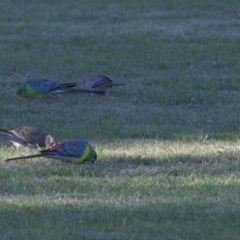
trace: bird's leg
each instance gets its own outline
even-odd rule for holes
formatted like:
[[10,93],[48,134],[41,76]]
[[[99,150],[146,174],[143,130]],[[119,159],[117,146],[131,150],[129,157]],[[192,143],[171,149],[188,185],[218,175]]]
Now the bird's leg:
[[12,144],[10,148],[12,151],[18,150],[18,148],[13,146]]

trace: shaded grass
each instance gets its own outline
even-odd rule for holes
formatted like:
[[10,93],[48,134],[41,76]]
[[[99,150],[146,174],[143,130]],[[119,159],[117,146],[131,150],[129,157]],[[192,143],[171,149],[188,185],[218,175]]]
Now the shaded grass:
[[[239,232],[239,186],[239,177],[234,174],[222,176],[198,174],[193,174],[180,176],[158,175],[147,177],[142,174],[136,177],[112,178],[110,182],[106,177],[97,182],[92,177],[71,174],[77,171],[71,166],[70,176],[68,167],[60,169],[44,180],[41,176],[41,172],[46,172],[46,170],[39,170],[37,179],[35,176],[27,186],[24,183],[4,196],[1,200],[3,204],[1,209],[2,223],[1,227],[5,230],[5,236],[16,238],[23,237],[33,238],[36,233],[39,237],[64,239],[68,234],[70,239],[81,237],[89,239],[100,238],[122,238],[126,239],[130,237],[143,239],[144,237],[151,238],[166,236],[173,239],[179,237],[191,239],[198,232],[198,239],[205,238],[206,234],[212,238],[216,238],[220,236],[237,236]],[[216,223],[213,229],[210,224],[214,221]],[[64,170],[67,174],[63,176],[60,172]],[[229,226],[225,229],[218,226]],[[28,171],[31,175],[34,171]],[[7,225],[11,222],[10,227]]]

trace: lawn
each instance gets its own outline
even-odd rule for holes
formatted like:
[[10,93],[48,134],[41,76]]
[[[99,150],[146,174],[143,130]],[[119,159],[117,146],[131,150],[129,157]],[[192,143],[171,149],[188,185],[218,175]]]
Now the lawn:
[[[52,133],[58,141],[76,137],[87,139],[95,148],[98,158],[95,164],[70,165],[55,160],[40,158],[5,163],[5,158],[28,155],[39,151],[26,149],[13,150],[9,141],[0,138],[0,239],[52,239],[177,239],[217,239],[238,240],[240,235],[240,38],[239,0],[192,1],[188,0],[116,1],[101,0],[81,1],[74,0],[26,1],[7,0],[1,2],[0,29],[0,80],[2,87],[0,113],[0,128],[7,129],[24,125],[41,127]],[[17,88],[22,81],[32,78],[44,78],[62,82],[77,82],[78,86],[85,87],[85,82],[89,75],[98,72],[108,74],[115,81],[126,85],[114,88],[105,96],[89,96],[85,94],[66,94],[38,99],[26,99],[16,94]]]

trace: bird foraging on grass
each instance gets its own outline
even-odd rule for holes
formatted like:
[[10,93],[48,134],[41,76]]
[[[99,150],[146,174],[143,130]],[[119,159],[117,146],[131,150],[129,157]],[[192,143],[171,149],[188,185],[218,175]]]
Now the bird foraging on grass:
[[55,140],[52,135],[46,131],[42,129],[34,127],[27,126],[23,126],[25,127],[13,128],[8,130],[2,129],[0,129],[0,136],[2,136],[12,142],[14,146],[18,149],[21,146],[32,148],[43,147],[52,147],[56,144]]
[[113,80],[108,76],[104,74],[96,74],[94,75],[90,75],[86,83],[86,88],[90,90],[100,90],[106,92],[112,88],[114,86],[122,86],[125,84],[121,83],[117,83],[113,82]]
[[25,97],[32,98],[42,97],[47,95],[54,94],[71,93],[75,92],[79,92],[95,94],[105,95],[104,91],[95,90],[91,90],[78,88],[73,88],[76,87],[76,83],[60,83],[45,79],[31,79],[26,81],[22,82],[17,91],[17,94]]
[[5,161],[13,161],[22,159],[26,159],[40,157],[50,158],[57,159],[63,162],[69,163],[73,163],[77,164],[87,162],[94,163],[97,158],[97,154],[93,148],[86,140],[82,139],[70,139],[64,141],[57,144],[53,147],[49,149],[40,151],[40,153],[38,154],[19,157],[6,159]]

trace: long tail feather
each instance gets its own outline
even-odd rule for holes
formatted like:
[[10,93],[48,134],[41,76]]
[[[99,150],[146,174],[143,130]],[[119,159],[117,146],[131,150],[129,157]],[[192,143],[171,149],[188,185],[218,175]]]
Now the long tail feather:
[[63,88],[67,87],[71,88],[72,87],[76,87],[77,85],[77,83],[73,82],[71,83],[63,83],[62,82],[61,87],[65,87]]
[[120,83],[112,83],[113,86],[122,86],[126,84]]
[[40,157],[44,156],[41,154],[35,154],[35,155],[21,156],[22,157],[9,158],[4,161],[13,161],[23,159],[28,159],[33,158]]
[[0,135],[7,135],[8,134],[8,130],[2,129],[0,129]]
[[66,93],[81,92],[88,93],[92,94],[105,95],[105,91],[96,90],[92,90],[77,88],[73,89],[68,89],[62,90],[58,90],[52,93],[58,94],[62,93]]
[[76,87],[77,84],[74,82],[70,83],[62,83],[52,88],[51,91],[60,90],[60,89],[69,88]]

